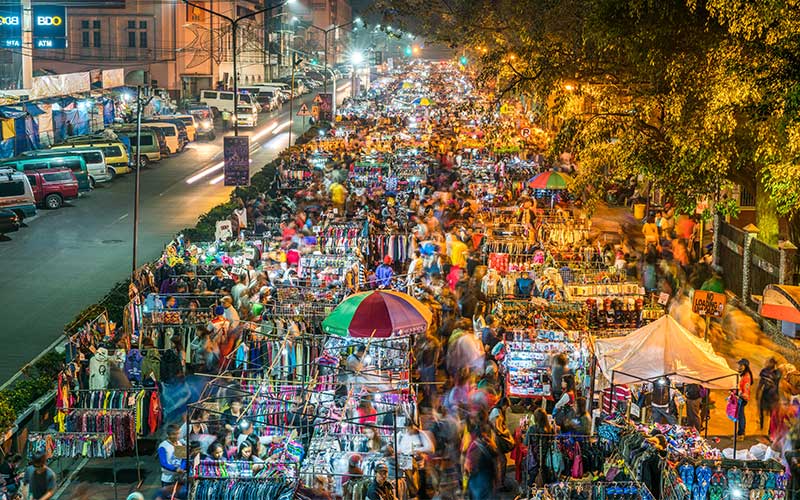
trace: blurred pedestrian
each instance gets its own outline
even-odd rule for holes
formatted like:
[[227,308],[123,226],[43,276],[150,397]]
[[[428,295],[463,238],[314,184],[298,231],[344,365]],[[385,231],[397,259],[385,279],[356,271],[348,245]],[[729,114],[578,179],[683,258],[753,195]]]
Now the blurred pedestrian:
[[757,393],[759,408],[759,429],[764,430],[764,414],[772,412],[778,404],[779,396],[779,386],[781,374],[777,367],[777,360],[774,358],[769,358],[764,368],[760,371],[759,378],[759,383],[757,387]]

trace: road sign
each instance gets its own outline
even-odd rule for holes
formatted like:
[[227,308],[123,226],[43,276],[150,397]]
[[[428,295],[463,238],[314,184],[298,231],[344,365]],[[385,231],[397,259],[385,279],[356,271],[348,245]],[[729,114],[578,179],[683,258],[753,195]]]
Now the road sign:
[[303,104],[300,108],[297,113],[297,116],[311,116],[311,114],[309,111],[307,104]]
[[318,93],[313,100],[314,103],[316,104],[320,104],[323,102],[322,98]]
[[319,118],[319,113],[320,109],[319,106],[313,105],[315,106],[312,106],[310,114],[315,117]]
[[530,136],[531,132],[530,128],[522,128],[520,132],[521,136],[526,138]]
[[702,316],[712,316],[718,318],[722,316],[727,299],[727,295],[709,291],[699,290],[695,290],[693,296],[692,311]]

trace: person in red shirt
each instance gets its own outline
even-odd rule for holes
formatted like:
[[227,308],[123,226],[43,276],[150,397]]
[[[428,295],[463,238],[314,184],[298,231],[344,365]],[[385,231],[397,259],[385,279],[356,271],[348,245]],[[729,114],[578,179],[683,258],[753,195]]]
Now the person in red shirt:
[[738,369],[740,376],[739,380],[738,393],[737,422],[737,436],[745,436],[746,427],[745,408],[750,399],[751,392],[751,388],[754,378],[750,366],[749,359],[743,358],[738,361]]

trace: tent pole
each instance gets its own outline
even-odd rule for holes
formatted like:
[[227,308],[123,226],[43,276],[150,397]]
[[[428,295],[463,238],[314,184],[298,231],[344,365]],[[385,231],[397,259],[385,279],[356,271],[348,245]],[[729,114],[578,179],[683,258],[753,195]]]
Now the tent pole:
[[738,419],[738,397],[739,393],[738,389],[739,385],[739,375],[737,372],[736,381],[736,388],[734,394],[737,399],[737,419],[734,420],[734,424],[733,447],[733,458],[735,461],[736,457],[737,441],[739,424]]

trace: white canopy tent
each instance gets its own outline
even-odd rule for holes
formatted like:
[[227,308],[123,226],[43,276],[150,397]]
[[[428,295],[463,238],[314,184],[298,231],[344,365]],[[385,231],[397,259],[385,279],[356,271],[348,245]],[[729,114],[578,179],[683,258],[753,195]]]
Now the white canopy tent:
[[635,384],[654,381],[667,375],[673,382],[686,383],[698,383],[710,389],[736,389],[738,382],[738,373],[728,366],[726,360],[714,351],[711,344],[701,339],[686,329],[670,316],[666,315],[661,318],[623,337],[595,340],[595,353],[599,367],[604,376],[612,385],[621,384]]

